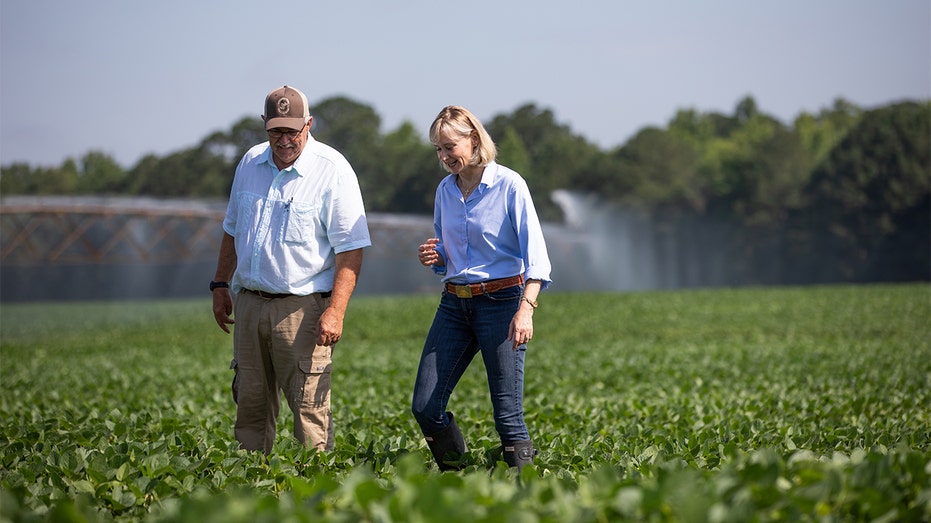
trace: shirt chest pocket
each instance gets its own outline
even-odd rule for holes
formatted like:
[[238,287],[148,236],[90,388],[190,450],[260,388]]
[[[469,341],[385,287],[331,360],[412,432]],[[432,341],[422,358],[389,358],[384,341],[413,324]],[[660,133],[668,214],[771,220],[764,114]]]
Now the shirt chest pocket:
[[244,192],[239,194],[238,202],[236,224],[236,234],[249,235],[254,234],[256,224],[255,218],[262,203],[261,198],[256,195],[251,193]]
[[282,240],[286,243],[305,244],[311,241],[315,236],[317,225],[317,215],[316,210],[312,204],[295,203],[289,205],[284,215],[282,235]]

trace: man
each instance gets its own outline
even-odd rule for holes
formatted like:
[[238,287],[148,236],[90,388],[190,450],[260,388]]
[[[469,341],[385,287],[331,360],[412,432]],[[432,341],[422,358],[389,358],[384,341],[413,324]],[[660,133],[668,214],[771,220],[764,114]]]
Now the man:
[[362,248],[371,245],[362,198],[356,175],[347,160],[336,150],[313,139],[309,132],[312,122],[305,94],[286,85],[267,94],[263,118],[270,141],[251,147],[237,166],[223,227],[224,231],[214,280],[210,283],[215,321],[228,334],[235,317],[232,395],[238,406],[234,433],[242,449],[271,451],[274,444],[281,389],[294,416],[294,436],[301,442],[321,450],[334,449],[333,421],[330,410],[330,380],[333,348],[342,336],[344,315],[362,265]]

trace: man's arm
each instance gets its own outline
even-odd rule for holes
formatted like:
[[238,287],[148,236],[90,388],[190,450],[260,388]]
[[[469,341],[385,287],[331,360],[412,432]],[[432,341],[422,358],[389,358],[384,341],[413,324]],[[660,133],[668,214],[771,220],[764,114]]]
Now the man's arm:
[[334,285],[329,307],[324,311],[319,320],[317,345],[332,345],[340,340],[343,328],[343,321],[349,301],[357,283],[361,268],[364,250],[360,248],[336,254],[336,263]]
[[[234,274],[237,264],[237,259],[234,238],[229,233],[224,233],[221,243],[215,275],[213,281],[229,282]],[[213,312],[217,323],[221,329],[228,333],[230,332],[229,325],[235,322],[230,316],[232,312],[232,297],[228,288],[217,288],[212,291],[213,297]]]

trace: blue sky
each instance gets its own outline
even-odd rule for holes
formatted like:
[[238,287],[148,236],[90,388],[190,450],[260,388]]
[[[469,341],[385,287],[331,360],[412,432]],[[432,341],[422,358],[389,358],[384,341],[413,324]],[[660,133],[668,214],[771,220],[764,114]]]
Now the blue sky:
[[761,110],[789,123],[802,112],[818,112],[840,96],[866,109],[903,99],[931,99],[931,1],[915,0],[652,1],[536,1],[390,2],[366,1],[277,3],[207,0],[53,2],[48,0],[4,0],[0,6],[0,165],[21,162],[52,167],[94,149],[108,154],[128,169],[147,153],[162,155],[191,146],[213,131],[224,130],[244,116],[259,116],[266,92],[285,83],[302,88],[312,103],[340,94],[371,106],[381,117],[385,133],[410,120],[423,134],[438,110],[448,104],[466,105],[483,120],[530,102],[554,111],[557,120],[605,149],[621,145],[646,125],[665,126],[680,108],[730,113],[741,98],[752,95]]

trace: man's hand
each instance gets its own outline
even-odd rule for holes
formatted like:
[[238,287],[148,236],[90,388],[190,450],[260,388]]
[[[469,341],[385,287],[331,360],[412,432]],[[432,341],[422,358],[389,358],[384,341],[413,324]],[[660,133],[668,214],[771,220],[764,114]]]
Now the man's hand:
[[343,315],[332,307],[328,307],[321,315],[318,322],[318,335],[316,343],[319,345],[330,346],[334,345],[340,340],[343,328]]
[[227,333],[231,332],[229,326],[236,322],[230,316],[233,310],[232,299],[229,289],[225,288],[218,288],[213,291],[213,311],[215,319],[220,328]]
[[332,296],[327,307],[320,316],[317,328],[318,333],[316,342],[318,345],[331,346],[337,343],[341,338],[343,327],[343,321],[350,298],[355,288],[361,268],[363,256],[362,248],[336,253],[336,271]]

